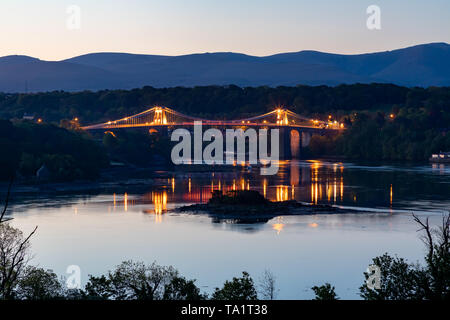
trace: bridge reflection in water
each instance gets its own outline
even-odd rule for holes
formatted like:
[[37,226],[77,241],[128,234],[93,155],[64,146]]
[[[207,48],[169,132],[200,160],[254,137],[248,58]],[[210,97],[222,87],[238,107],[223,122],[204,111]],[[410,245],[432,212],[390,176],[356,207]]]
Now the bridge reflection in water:
[[[318,161],[299,162],[295,161],[281,161],[279,173],[275,176],[265,177],[260,176],[257,171],[253,174],[245,171],[237,172],[181,173],[175,177],[158,181],[158,186],[142,196],[131,197],[128,193],[121,196],[113,194],[114,209],[121,208],[126,212],[131,211],[133,207],[147,214],[154,215],[156,222],[163,222],[163,216],[169,208],[173,208],[182,204],[205,203],[210,199],[213,191],[218,190],[224,192],[236,190],[254,190],[258,191],[271,201],[281,201],[294,200],[316,204],[320,203],[339,204],[344,202],[344,166],[339,163],[329,163]],[[284,225],[280,219],[273,223],[273,229],[280,233]],[[352,198],[349,193],[347,198]]]

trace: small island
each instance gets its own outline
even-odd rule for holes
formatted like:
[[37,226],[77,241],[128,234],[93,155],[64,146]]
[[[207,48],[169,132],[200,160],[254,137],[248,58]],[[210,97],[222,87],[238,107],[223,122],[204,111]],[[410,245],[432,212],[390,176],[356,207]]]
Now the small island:
[[225,194],[217,190],[212,193],[212,198],[205,204],[197,204],[179,207],[175,210],[176,212],[205,213],[219,220],[228,220],[232,219],[239,223],[258,222],[263,222],[278,216],[295,215],[330,214],[355,213],[359,211],[348,209],[342,209],[334,206],[317,204],[315,205],[298,202],[294,200],[286,201],[271,201],[267,199],[257,191],[246,190],[238,191],[230,191]]

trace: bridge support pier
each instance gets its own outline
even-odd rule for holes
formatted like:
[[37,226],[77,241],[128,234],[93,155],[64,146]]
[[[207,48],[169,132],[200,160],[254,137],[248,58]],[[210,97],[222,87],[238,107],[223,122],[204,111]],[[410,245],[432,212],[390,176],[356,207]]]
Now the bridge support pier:
[[301,134],[301,143],[302,147],[307,147],[309,144],[312,136],[311,133],[310,133],[303,131]]
[[296,159],[300,159],[301,155],[302,143],[302,138],[301,140],[302,134],[297,129],[285,128],[280,128],[280,160]]

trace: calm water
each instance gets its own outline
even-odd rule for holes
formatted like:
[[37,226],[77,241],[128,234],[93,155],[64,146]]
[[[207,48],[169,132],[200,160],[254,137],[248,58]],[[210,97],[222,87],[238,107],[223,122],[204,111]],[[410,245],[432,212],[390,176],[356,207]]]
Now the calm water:
[[[438,223],[443,213],[450,208],[450,167],[442,165],[404,166],[396,165],[359,165],[348,163],[318,161],[302,162],[283,162],[278,176],[262,178],[256,168],[251,172],[178,174],[171,178],[158,181],[159,187],[148,187],[147,192],[122,192],[107,194],[24,199],[14,205],[13,224],[26,232],[39,225],[38,232],[32,240],[35,264],[54,270],[63,276],[68,265],[80,265],[84,282],[88,275],[104,273],[125,259],[141,260],[149,263],[155,260],[160,264],[176,266],[186,277],[198,279],[197,283],[204,290],[210,292],[216,286],[245,270],[257,281],[265,269],[270,269],[277,276],[278,299],[308,299],[313,297],[310,287],[328,282],[336,286],[337,293],[343,298],[358,298],[358,289],[363,281],[363,273],[374,257],[387,252],[404,257],[411,261],[421,261],[424,250],[411,217],[411,211],[430,218],[432,223]],[[206,202],[209,198],[212,190],[225,190],[251,189],[259,191],[271,200],[286,200],[293,199],[310,203],[325,203],[362,209],[360,214],[296,216],[280,217],[260,224],[241,224],[237,221],[216,221],[206,215],[176,214],[169,211],[175,207],[191,203]],[[371,208],[369,214],[365,208]]]

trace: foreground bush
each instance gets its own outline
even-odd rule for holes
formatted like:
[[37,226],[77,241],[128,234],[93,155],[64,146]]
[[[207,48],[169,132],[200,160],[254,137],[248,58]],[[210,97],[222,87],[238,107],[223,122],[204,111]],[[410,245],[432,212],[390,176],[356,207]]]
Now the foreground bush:
[[253,280],[247,272],[243,272],[240,278],[235,277],[230,281],[226,281],[221,289],[216,288],[212,296],[213,300],[257,300],[257,292],[255,288]]
[[450,214],[442,219],[442,225],[438,228],[432,228],[429,224],[428,218],[423,222],[419,218],[414,216],[415,221],[421,226],[421,230],[424,232],[423,241],[427,248],[427,254],[425,258],[425,267],[418,264],[411,264],[402,258],[392,257],[387,254],[373,259],[373,264],[379,267],[381,276],[379,289],[372,289],[368,287],[367,282],[370,276],[368,273],[364,273],[366,281],[360,289],[361,297],[367,300],[450,300]]
[[188,280],[179,275],[178,271],[172,267],[159,266],[155,263],[146,266],[143,262],[126,261],[116,267],[115,271],[110,271],[107,275],[103,275],[99,277],[90,276],[89,280],[82,295],[88,299],[100,299],[104,300],[108,299],[117,300],[200,300],[206,298],[195,284],[195,280]]
[[314,291],[315,295],[315,299],[313,300],[338,300],[338,298],[335,292],[335,287],[330,285],[331,284],[327,283],[321,286],[315,286],[311,288]]

